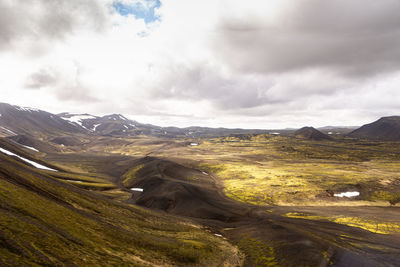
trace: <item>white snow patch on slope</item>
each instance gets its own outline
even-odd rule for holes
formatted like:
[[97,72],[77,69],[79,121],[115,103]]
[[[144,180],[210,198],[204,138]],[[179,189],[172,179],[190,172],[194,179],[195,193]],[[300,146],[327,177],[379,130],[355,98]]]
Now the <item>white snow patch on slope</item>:
[[125,116],[119,115],[119,118],[123,120],[127,120],[127,118],[123,117]]
[[351,197],[355,197],[360,195],[360,193],[356,191],[352,191],[354,192],[344,192],[336,194],[333,195],[336,197],[349,197],[347,198]]
[[72,116],[68,118],[69,117],[60,117],[63,119],[71,122],[74,123],[78,124],[83,127],[82,122],[82,120],[90,119],[94,119],[97,118],[91,115],[72,115]]
[[143,188],[130,188],[130,190],[139,192],[143,192]]
[[41,110],[33,108],[25,107],[14,106],[17,110],[22,111],[34,112],[38,112]]
[[14,156],[15,156],[28,163],[32,165],[37,168],[47,170],[53,171],[57,171],[57,170],[50,168],[35,162],[22,157],[14,153],[2,148],[0,148],[0,152],[1,152],[7,155]]
[[66,181],[79,183],[83,183],[83,181],[77,180],[71,180],[67,179]]
[[6,131],[11,134],[16,135],[18,135],[16,133],[4,127],[0,126],[0,128]]
[[74,123],[77,124],[83,128],[89,131],[93,131],[87,128],[82,124],[83,120],[90,119],[94,119],[97,117],[90,115],[73,115],[70,117],[60,117],[63,119],[69,121],[69,123],[74,124]]
[[34,151],[38,152],[40,151],[35,148],[29,146],[23,145],[22,146],[24,147]]
[[96,124],[94,125],[93,126],[92,131],[96,131],[97,127],[102,124]]

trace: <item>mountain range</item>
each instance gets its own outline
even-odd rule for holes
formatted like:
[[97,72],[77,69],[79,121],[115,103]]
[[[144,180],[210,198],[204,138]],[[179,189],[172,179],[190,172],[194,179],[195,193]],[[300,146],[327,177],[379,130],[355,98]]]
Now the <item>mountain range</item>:
[[400,140],[400,116],[385,117],[356,129],[356,127],[332,126],[321,127],[317,129],[310,127],[297,130],[296,129],[274,130],[248,129],[236,129],[201,127],[195,126],[183,128],[173,127],[162,127],[149,124],[144,124],[127,118],[123,115],[119,114],[114,114],[102,116],[97,116],[89,114],[75,114],[66,112],[58,114],[54,114],[38,109],[21,107],[4,103],[0,103],[0,135],[4,136],[23,135],[39,135],[53,136],[57,138],[54,142],[61,143],[70,133],[103,136],[119,136],[124,137],[142,135],[170,138],[177,137],[187,137],[191,138],[206,137],[213,137],[246,134],[281,134],[288,135],[292,134],[313,139],[331,139],[332,135],[337,134],[344,135],[349,137],[391,141],[396,141]]

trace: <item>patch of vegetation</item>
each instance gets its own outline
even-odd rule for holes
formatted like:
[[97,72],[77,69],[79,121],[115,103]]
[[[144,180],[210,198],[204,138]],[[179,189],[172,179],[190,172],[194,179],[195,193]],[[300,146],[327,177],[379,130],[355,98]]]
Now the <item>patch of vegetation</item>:
[[142,165],[135,166],[135,167],[131,169],[123,175],[124,180],[122,182],[124,186],[129,186],[136,177],[137,172],[144,167],[144,164],[140,164]]
[[328,220],[337,223],[359,228],[375,233],[381,234],[400,233],[400,223],[384,222],[380,222],[376,220],[369,220],[356,217],[344,217],[346,216],[330,217],[318,216],[301,213],[296,212],[286,213],[286,217],[294,218],[298,218],[312,220]]
[[274,249],[270,244],[268,244],[264,241],[259,240],[254,238],[247,234],[243,234],[240,240],[237,245],[241,250],[245,252],[246,255],[253,264],[255,266],[280,266],[275,256]]
[[399,203],[400,203],[400,193],[398,192],[377,191],[373,193],[372,199],[381,200],[383,200],[389,202],[389,204],[393,206]]
[[[399,185],[397,175],[400,168],[400,142],[386,142],[362,141],[351,139],[343,139],[339,142],[335,141],[322,142],[306,140],[300,140],[282,136],[255,135],[244,138],[239,138],[234,136],[204,140],[197,148],[198,152],[191,151],[187,154],[181,149],[179,153],[180,157],[190,157],[199,161],[198,168],[217,175],[223,182],[225,194],[238,201],[260,205],[377,205],[394,204],[399,202],[398,198],[391,193],[391,198],[374,197],[373,189],[385,192],[394,192]],[[337,192],[356,187],[362,194],[356,198],[336,198],[326,192]],[[164,151],[166,155],[172,151]]]

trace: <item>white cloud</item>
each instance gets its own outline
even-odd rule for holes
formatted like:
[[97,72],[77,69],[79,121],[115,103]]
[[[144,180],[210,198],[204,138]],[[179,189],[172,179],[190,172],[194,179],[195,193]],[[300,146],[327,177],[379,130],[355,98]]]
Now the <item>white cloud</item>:
[[[200,125],[262,128],[333,124],[360,124],[379,116],[400,113],[400,107],[395,103],[398,96],[400,55],[397,48],[400,39],[398,33],[400,4],[396,0],[368,1],[334,1],[300,0],[295,2],[287,0],[218,1],[174,0],[162,1],[162,5],[156,11],[162,20],[147,24],[141,19],[136,19],[133,15],[121,16],[112,7],[113,0],[59,1],[42,0],[30,2],[0,0],[0,85],[1,101],[47,109],[54,112],[69,111],[99,113],[122,113],[146,122],[167,125]],[[124,4],[135,5],[140,2],[147,9],[154,8],[155,1],[122,0]],[[16,15],[21,12],[25,17]]]

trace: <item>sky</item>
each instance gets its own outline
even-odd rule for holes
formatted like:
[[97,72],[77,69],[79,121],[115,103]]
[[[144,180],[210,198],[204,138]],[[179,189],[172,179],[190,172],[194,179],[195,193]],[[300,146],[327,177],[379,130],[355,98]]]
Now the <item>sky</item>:
[[371,122],[383,116],[400,115],[400,0],[338,0],[332,1],[310,0],[201,0],[34,0],[0,0],[0,101],[16,105],[39,108],[53,113],[68,112],[102,115],[118,112],[136,121],[164,126],[199,126],[241,128],[276,129],[290,127],[340,125],[356,126]]

